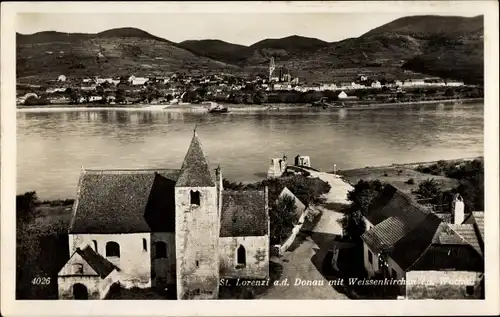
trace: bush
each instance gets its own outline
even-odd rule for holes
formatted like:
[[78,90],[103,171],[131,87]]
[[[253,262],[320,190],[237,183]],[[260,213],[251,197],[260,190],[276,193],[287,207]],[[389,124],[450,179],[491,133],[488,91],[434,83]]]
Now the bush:
[[411,178],[407,180],[406,183],[407,184],[411,185],[415,184],[415,182],[413,178]]

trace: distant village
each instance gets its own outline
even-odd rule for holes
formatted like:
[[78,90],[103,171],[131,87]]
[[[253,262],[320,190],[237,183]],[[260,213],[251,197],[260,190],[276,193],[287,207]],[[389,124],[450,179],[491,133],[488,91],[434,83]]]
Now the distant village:
[[244,104],[315,102],[324,97],[330,100],[343,100],[348,101],[357,100],[389,102],[400,101],[417,101],[441,95],[443,99],[471,97],[482,97],[482,92],[463,95],[464,91],[469,92],[473,87],[465,85],[463,81],[449,80],[436,77],[389,80],[382,78],[376,78],[360,73],[350,82],[317,83],[315,84],[301,83],[298,77],[292,77],[291,72],[282,68],[277,69],[273,59],[271,59],[268,75],[263,74],[257,75],[253,78],[244,78],[226,73],[194,76],[177,73],[166,76],[140,77],[135,75],[116,77],[92,77],[80,78],[67,76],[62,74],[43,85],[17,83],[17,104],[23,105],[96,103],[105,104],[130,104],[137,103],[160,104],[177,104],[181,102],[197,103],[204,101],[211,101]]

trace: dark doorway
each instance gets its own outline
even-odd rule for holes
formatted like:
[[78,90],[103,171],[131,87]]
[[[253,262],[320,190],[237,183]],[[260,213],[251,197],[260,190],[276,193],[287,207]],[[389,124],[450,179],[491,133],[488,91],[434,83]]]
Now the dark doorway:
[[89,299],[88,298],[88,291],[86,286],[82,284],[78,283],[73,285],[73,295],[74,299],[85,300]]
[[246,253],[245,248],[241,245],[240,245],[237,251],[237,264],[242,265],[246,265]]

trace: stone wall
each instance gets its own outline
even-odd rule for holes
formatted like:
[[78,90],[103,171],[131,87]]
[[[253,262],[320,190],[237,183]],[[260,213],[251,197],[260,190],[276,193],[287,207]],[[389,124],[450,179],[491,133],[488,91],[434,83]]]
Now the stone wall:
[[[169,285],[176,284],[176,258],[175,233],[151,233],[151,246],[150,244],[151,255],[152,285],[154,286]],[[156,258],[155,242],[163,242],[166,244],[166,248],[167,256],[163,258]]]
[[[86,245],[90,245],[94,250],[109,261],[117,266],[120,270],[120,281],[124,288],[129,288],[133,287],[146,288],[151,287],[151,264],[150,247],[144,250],[143,245],[143,239],[145,239],[147,247],[151,245],[150,238],[150,233],[131,233],[127,234],[69,234],[70,254],[78,247],[83,249]],[[106,257],[106,244],[109,242],[115,242],[119,244],[120,248],[120,257]],[[96,250],[94,240],[98,245]]]
[[[217,192],[216,187],[198,187],[194,188],[184,187],[177,187],[176,192],[176,235],[175,239],[177,259],[176,263],[177,273],[177,294],[179,299],[212,298],[218,298],[219,274],[218,240],[219,236],[219,219],[217,207]],[[200,192],[200,205],[190,205],[190,190],[196,190]]]
[[[259,278],[263,279],[269,277],[269,236],[232,237],[223,237],[219,238],[219,246],[220,276],[226,278]],[[241,244],[245,249],[246,257],[246,264],[243,266],[237,264],[237,250]]]
[[411,271],[406,273],[406,295],[408,299],[480,299],[482,295],[482,288],[481,281],[483,274],[478,272],[458,271]]

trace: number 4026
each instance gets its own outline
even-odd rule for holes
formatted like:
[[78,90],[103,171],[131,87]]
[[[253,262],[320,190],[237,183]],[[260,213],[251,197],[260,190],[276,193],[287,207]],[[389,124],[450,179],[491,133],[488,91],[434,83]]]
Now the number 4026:
[[46,285],[50,284],[51,277],[36,277],[32,280],[32,284],[35,285]]

